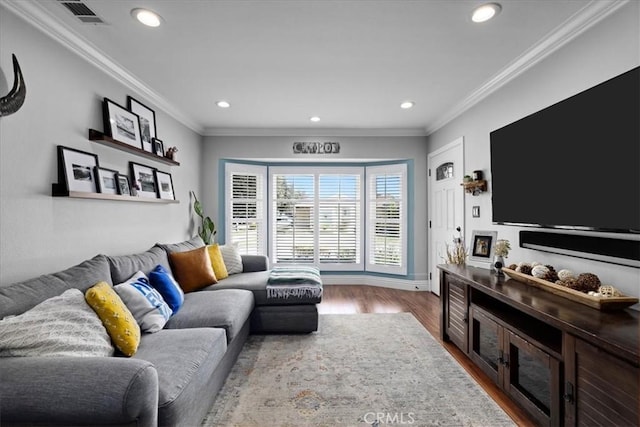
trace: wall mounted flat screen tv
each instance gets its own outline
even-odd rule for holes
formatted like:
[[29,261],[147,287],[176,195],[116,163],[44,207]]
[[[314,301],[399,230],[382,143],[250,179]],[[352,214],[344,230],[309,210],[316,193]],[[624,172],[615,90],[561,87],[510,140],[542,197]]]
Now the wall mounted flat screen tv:
[[638,234],[640,230],[640,66],[490,133],[492,206],[493,223]]

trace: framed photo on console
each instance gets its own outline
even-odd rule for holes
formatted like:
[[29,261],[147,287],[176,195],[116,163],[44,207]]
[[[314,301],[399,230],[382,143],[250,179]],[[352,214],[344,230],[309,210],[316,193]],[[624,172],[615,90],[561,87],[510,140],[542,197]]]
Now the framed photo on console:
[[156,136],[156,127],[155,112],[151,109],[135,99],[128,95],[127,99],[129,111],[136,114],[139,118],[140,130],[143,150],[150,152],[154,152],[153,140]]
[[94,173],[94,168],[99,166],[97,155],[67,147],[58,145],[59,178],[63,181],[67,192],[97,192],[98,190]]
[[158,185],[158,194],[160,199],[175,200],[175,196],[173,187],[172,178],[171,174],[155,170],[156,181]]
[[138,185],[139,188],[137,192],[139,197],[152,198],[158,198],[157,184],[155,174],[156,169],[148,166],[133,162],[130,162],[131,175],[132,179],[132,185]]
[[138,115],[128,110],[107,98],[104,98],[103,109],[104,128],[106,134],[116,140],[138,148],[142,148],[142,144],[139,119]]
[[105,194],[118,194],[118,189],[117,178],[118,172],[115,170],[113,170],[96,166],[95,169],[95,174],[97,185],[98,192]]
[[474,230],[472,235],[469,260],[484,263],[491,264],[494,255],[495,243],[497,239],[497,231],[480,231]]

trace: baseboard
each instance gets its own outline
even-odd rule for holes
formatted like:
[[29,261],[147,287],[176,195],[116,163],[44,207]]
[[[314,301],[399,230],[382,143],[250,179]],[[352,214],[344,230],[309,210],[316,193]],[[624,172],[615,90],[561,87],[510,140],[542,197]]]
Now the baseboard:
[[430,291],[430,286],[427,280],[410,280],[386,277],[365,275],[325,275],[320,277],[322,277],[323,285],[365,285],[382,287],[401,290],[422,291]]

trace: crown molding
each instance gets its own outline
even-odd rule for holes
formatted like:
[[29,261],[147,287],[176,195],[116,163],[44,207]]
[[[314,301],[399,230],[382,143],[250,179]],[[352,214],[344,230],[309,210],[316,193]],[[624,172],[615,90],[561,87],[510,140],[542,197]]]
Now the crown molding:
[[13,0],[2,0],[0,4],[54,40],[78,55],[111,77],[147,100],[152,104],[195,132],[201,135],[203,131],[203,127],[186,115],[125,68],[82,37],[65,24],[53,16],[41,5],[37,2]]
[[407,137],[418,136],[426,136],[424,128],[205,128],[203,136],[271,136],[320,137],[348,137],[371,136],[403,136]]
[[492,78],[470,94],[463,100],[433,122],[425,128],[426,135],[430,135],[447,124],[530,68],[535,65],[590,28],[626,4],[630,0],[593,0],[556,28]]

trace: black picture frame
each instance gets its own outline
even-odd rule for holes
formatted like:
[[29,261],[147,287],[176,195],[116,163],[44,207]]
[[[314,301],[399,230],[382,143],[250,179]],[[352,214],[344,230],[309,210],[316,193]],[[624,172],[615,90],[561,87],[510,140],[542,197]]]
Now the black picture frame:
[[144,151],[155,152],[153,140],[157,135],[156,124],[155,111],[131,96],[127,96],[127,104],[129,111],[130,111],[138,116],[141,138],[141,146]]
[[158,198],[158,186],[155,172],[156,168],[134,162],[130,162],[131,180],[131,185],[133,186],[138,185],[137,194],[139,197],[150,198]]
[[164,145],[163,141],[157,138],[153,138],[153,151],[157,156],[164,157],[165,155]]
[[117,179],[118,171],[98,166],[94,167],[94,171],[97,187],[97,192],[105,194],[118,194],[118,184]]
[[156,170],[155,174],[157,186],[158,196],[160,199],[171,200],[175,200],[175,193],[172,180],[172,174]]
[[58,159],[59,182],[63,182],[66,192],[83,192],[96,193],[98,190],[94,173],[94,168],[99,166],[98,155],[91,153],[60,145],[57,146]]
[[131,188],[128,176],[123,174],[117,173],[118,194],[122,195],[131,196]]
[[142,148],[142,143],[140,129],[140,124],[138,115],[126,109],[122,106],[105,97],[103,103],[103,117],[105,133],[112,138],[116,140],[138,148]]

